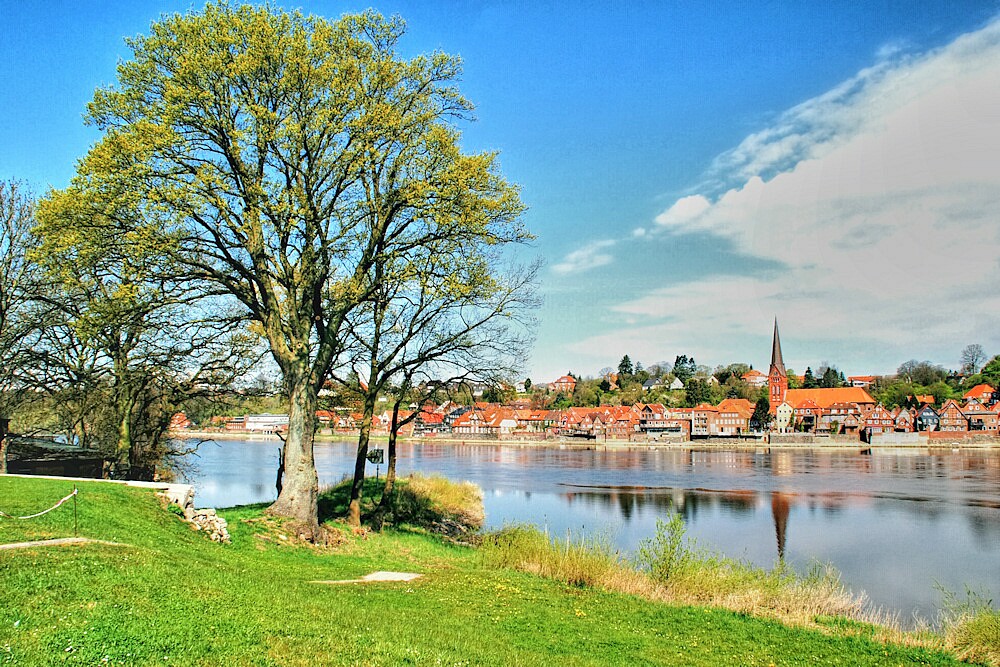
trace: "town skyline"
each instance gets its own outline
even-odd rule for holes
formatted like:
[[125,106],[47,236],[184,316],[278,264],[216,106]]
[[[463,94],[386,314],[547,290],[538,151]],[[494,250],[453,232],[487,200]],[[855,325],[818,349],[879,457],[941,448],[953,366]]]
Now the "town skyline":
[[[1000,7],[996,2],[961,2],[961,11],[932,2],[796,7],[753,3],[711,8],[595,4],[584,7],[398,2],[377,3],[380,12],[407,20],[404,56],[440,50],[463,56],[462,90],[477,106],[477,122],[460,126],[468,150],[499,150],[504,176],[521,185],[527,227],[539,237],[528,253],[544,261],[537,341],[520,375],[548,382],[569,371],[592,374],[627,354],[645,363],[685,354],[710,367],[740,361],[765,369],[772,317],[782,323],[787,365],[800,372],[825,360],[849,374],[889,374],[910,358],[956,368],[962,347],[973,342],[1000,351],[1000,299],[990,287],[1000,278],[994,205],[1000,182]],[[201,6],[165,0],[154,4],[108,3],[98,8],[61,4],[4,3],[8,20],[0,36],[3,121],[10,130],[0,140],[0,177],[24,180],[39,195],[65,185],[98,132],[81,121],[95,88],[115,80],[115,65],[130,56],[123,38],[144,32],[163,13],[184,12]],[[370,5],[316,1],[293,5],[332,18]]]

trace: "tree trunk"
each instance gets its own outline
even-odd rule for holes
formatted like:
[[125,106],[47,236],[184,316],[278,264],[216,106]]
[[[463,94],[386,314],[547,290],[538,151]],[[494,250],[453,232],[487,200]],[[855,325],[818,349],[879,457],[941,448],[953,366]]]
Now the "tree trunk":
[[285,377],[289,391],[289,427],[284,445],[282,487],[277,499],[268,510],[270,514],[290,518],[300,523],[300,536],[311,541],[317,541],[321,535],[318,519],[318,479],[314,458],[314,435],[316,392],[307,372],[302,370],[296,373],[286,373]]
[[360,512],[366,464],[376,398],[375,392],[370,391],[365,395],[362,423],[360,428],[356,462],[347,517],[348,525],[356,527],[361,526],[361,516]]
[[394,507],[393,498],[396,475],[398,420],[399,402],[394,405],[388,443],[388,462],[382,498],[380,502],[379,510],[380,514],[384,515]]

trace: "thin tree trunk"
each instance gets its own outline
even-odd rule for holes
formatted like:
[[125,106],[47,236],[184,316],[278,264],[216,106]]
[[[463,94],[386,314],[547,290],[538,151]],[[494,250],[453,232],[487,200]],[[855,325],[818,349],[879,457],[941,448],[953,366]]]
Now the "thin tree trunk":
[[291,518],[300,523],[299,530],[302,537],[311,541],[317,541],[321,535],[318,519],[318,479],[314,459],[314,434],[316,391],[309,379],[309,373],[301,369],[295,374],[285,373],[289,392],[289,425],[287,437],[284,444],[282,487],[277,499],[268,510],[271,514]]
[[356,527],[361,526],[361,516],[360,512],[366,463],[370,439],[376,397],[374,392],[369,391],[365,397],[362,422],[360,430],[355,468],[347,517],[348,525]]
[[393,498],[396,475],[397,449],[398,423],[399,401],[394,404],[388,443],[388,463],[382,498],[380,502],[379,510],[383,515],[394,507]]

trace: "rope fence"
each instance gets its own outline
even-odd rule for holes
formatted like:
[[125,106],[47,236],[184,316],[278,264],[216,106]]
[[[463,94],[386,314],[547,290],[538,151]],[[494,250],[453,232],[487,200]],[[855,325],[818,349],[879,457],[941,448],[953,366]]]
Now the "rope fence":
[[54,506],[36,513],[24,516],[15,516],[0,510],[0,517],[19,520],[26,520],[36,518],[44,515],[58,508],[72,498],[74,502],[74,535],[77,531],[76,524],[77,523],[76,498],[78,494],[78,490],[75,486],[72,492],[57,502]]

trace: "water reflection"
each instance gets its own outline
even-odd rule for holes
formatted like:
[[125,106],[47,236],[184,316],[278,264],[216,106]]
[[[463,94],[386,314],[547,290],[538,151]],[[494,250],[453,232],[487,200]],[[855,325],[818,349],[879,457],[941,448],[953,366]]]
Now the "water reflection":
[[[690,535],[702,546],[767,567],[781,560],[804,572],[814,561],[831,562],[853,588],[865,590],[876,603],[901,612],[905,619],[914,608],[929,618],[941,602],[934,582],[959,592],[967,585],[1000,593],[1000,452],[987,450],[933,452],[908,450],[867,454],[842,450],[751,450],[734,452],[688,449],[618,451],[430,444],[400,446],[399,473],[438,473],[453,479],[469,479],[483,488],[488,528],[515,522],[532,522],[557,534],[603,532],[624,552],[633,553],[641,541],[654,535],[657,521],[672,512],[682,512]],[[220,443],[203,448],[191,474],[200,504],[220,506],[273,500],[278,443],[272,441]],[[315,455],[322,485],[336,483],[353,469],[353,443],[318,443]]]

